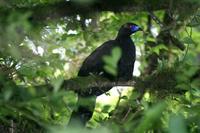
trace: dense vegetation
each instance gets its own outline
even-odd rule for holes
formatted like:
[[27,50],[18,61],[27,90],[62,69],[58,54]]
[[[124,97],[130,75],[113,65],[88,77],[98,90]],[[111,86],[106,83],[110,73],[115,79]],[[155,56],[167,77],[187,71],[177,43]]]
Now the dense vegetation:
[[[199,43],[200,39],[200,0],[171,0],[167,1],[159,0],[75,0],[14,0],[10,1],[6,0],[0,0],[0,132],[18,133],[45,132],[58,133],[70,132],[130,133],[134,132],[139,133],[147,132],[194,133],[200,132],[200,47]],[[93,82],[99,84],[106,81],[93,76],[85,78],[81,78],[77,77],[77,73],[82,62],[95,48],[104,42],[115,37],[120,26],[127,22],[133,22],[141,26],[146,32],[140,33],[131,36],[137,47],[137,66],[133,77],[134,85],[122,89],[118,87],[103,95],[98,97],[96,106],[93,117],[88,123],[86,128],[82,127],[79,123],[68,126],[68,122],[71,116],[71,112],[77,107],[77,93],[89,88]],[[111,55],[106,62],[114,63],[115,59]],[[88,105],[87,99],[82,102]],[[120,54],[116,52],[113,54]]]

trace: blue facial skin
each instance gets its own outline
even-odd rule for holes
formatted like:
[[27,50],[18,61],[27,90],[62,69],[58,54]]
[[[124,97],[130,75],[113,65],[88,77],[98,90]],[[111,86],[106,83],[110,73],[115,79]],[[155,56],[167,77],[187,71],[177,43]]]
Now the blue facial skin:
[[131,25],[131,30],[133,33],[139,30],[141,28],[139,26],[133,25],[132,27]]

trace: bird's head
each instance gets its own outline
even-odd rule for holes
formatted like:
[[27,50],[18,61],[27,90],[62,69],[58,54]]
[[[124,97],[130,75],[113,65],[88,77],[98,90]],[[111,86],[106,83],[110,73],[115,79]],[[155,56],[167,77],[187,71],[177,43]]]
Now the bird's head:
[[142,29],[137,25],[133,23],[129,23],[131,22],[124,24],[123,24],[119,30],[119,33],[117,34],[125,36],[129,36],[134,33],[138,31],[142,31]]

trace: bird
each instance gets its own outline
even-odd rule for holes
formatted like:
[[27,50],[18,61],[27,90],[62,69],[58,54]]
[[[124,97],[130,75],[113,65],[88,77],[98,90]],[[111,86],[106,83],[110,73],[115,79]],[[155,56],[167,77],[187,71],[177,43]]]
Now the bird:
[[[104,42],[104,43],[93,51],[83,62],[79,70],[78,75],[80,77],[85,77],[91,75],[91,74],[104,77],[112,81],[120,81],[118,80],[126,81],[131,80],[133,75],[134,63],[136,59],[136,49],[134,43],[131,38],[131,35],[137,32],[138,31],[142,31],[142,27],[141,29],[137,24],[130,22],[123,24],[119,29],[118,33],[115,39]],[[119,47],[121,50],[121,56],[118,61],[117,66],[117,75],[113,75],[104,70],[105,63],[103,59],[104,56],[109,55],[110,55],[112,51],[115,47]],[[86,123],[92,116],[95,105],[95,103],[91,105],[92,109],[88,109],[88,107],[80,105],[75,113],[76,119],[78,114],[81,118],[80,118],[83,123]],[[96,96],[98,96],[106,92],[101,92],[97,90],[99,89],[92,88],[92,91],[87,93],[81,94],[79,94],[79,102],[81,99],[80,97],[85,98]]]
[[[115,79],[127,81],[127,80],[131,80],[134,67],[134,63],[136,58],[136,51],[135,46],[130,36],[132,34],[138,31],[142,30],[139,26],[133,23],[128,22],[128,23],[123,24],[119,30],[117,37],[113,40],[109,40],[104,43],[90,54],[84,61],[82,64],[78,73],[78,76],[84,77],[85,76],[89,76],[90,74],[97,75],[102,75],[100,76],[113,80],[117,80]],[[122,53],[117,65],[117,74],[115,77],[111,74],[104,70],[105,63],[103,59],[104,55],[109,55],[113,49],[113,48],[118,47],[120,48]]]

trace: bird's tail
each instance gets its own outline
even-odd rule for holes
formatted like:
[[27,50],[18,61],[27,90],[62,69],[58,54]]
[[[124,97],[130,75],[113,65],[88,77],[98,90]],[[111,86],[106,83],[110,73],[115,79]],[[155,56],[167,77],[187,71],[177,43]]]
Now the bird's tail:
[[82,126],[86,126],[87,122],[92,118],[93,112],[95,107],[96,97],[85,97],[79,96],[77,104],[77,109],[73,111],[68,125],[71,126],[81,125]]

